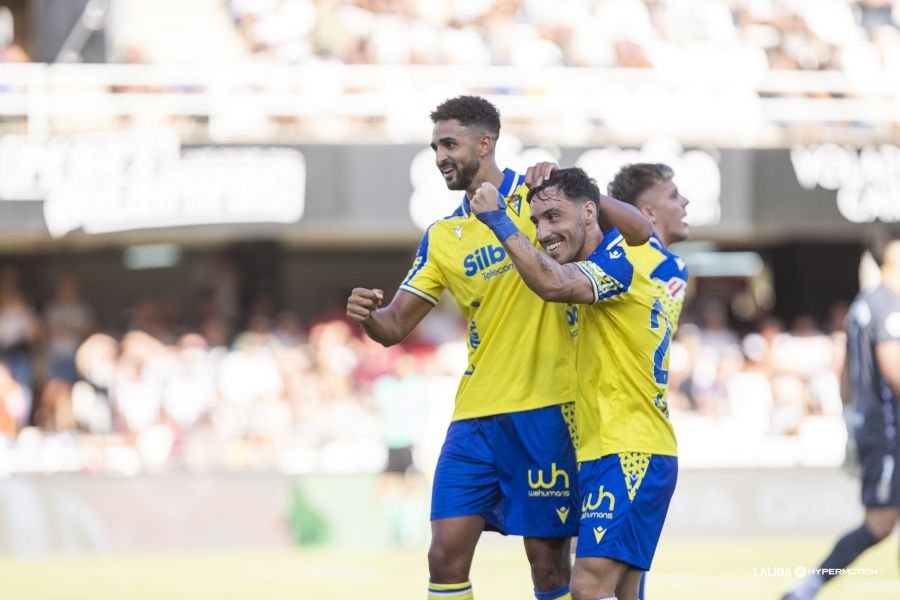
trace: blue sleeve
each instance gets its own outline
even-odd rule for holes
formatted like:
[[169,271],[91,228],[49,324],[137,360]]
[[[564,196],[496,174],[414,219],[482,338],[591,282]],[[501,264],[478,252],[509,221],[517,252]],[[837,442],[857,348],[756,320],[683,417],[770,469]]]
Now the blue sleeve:
[[651,275],[651,279],[656,279],[667,282],[674,278],[678,278],[686,282],[688,281],[688,269],[683,259],[669,252],[664,252],[666,257],[656,268]]
[[601,244],[587,260],[574,263],[585,274],[591,283],[594,295],[593,304],[620,296],[629,290],[633,279],[634,267],[627,257],[625,250],[618,245],[605,246]]

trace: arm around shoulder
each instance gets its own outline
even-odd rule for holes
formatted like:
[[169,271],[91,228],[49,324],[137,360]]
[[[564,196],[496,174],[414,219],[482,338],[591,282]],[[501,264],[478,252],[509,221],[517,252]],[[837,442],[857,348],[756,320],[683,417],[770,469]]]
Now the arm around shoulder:
[[628,246],[639,246],[647,242],[653,234],[653,228],[650,222],[636,207],[616,199],[601,194],[601,205],[599,209],[599,220],[602,230],[607,231],[614,228],[618,229]]

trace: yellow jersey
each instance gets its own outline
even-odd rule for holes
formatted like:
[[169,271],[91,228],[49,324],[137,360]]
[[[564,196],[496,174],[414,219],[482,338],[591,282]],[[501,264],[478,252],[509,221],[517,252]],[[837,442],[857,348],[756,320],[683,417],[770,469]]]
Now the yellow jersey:
[[657,287],[661,298],[661,302],[669,318],[673,336],[677,330],[679,321],[683,306],[687,289],[689,276],[686,264],[682,258],[666,249],[655,233],[648,242],[663,254],[666,258],[654,270],[651,274],[651,278]]
[[595,460],[610,454],[632,452],[677,456],[677,445],[666,402],[669,355],[672,326],[665,307],[663,287],[652,276],[668,257],[657,245],[649,243],[633,247],[627,245],[616,229],[607,233],[595,252],[585,260],[574,264],[590,279],[594,293],[594,304],[581,307],[576,359],[578,394],[576,402],[576,421],[578,432],[577,452],[579,461]]
[[[435,305],[445,288],[453,295],[468,324],[468,364],[458,387],[453,420],[473,418],[534,409],[571,402],[575,396],[573,338],[575,330],[574,314],[563,305],[544,302],[525,285],[503,247],[490,230],[471,213],[466,198],[451,216],[432,224],[425,233],[412,267],[399,288]],[[506,198],[507,213],[523,234],[536,244],[536,230],[531,221],[524,176],[506,168],[499,192]]]

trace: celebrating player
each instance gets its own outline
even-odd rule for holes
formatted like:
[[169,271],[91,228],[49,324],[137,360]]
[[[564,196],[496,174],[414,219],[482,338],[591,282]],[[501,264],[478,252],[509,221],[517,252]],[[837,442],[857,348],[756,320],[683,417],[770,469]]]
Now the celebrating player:
[[579,488],[582,500],[579,533],[570,591],[576,600],[636,600],[642,571],[649,570],[677,479],[677,446],[665,403],[671,327],[660,289],[651,276],[668,257],[656,245],[629,246],[617,229],[601,230],[598,224],[598,210],[615,223],[621,207],[601,195],[595,182],[579,168],[556,170],[547,180],[531,189],[528,198],[539,241],[546,253],[535,247],[509,217],[496,190],[489,182],[480,186],[472,202],[472,211],[494,232],[527,285],[546,301],[593,305],[581,311],[576,355],[577,381],[576,419],[578,434]]
[[610,196],[634,206],[653,224],[654,234],[650,242],[668,257],[652,276],[664,289],[663,303],[670,320],[674,333],[677,329],[687,287],[688,273],[684,260],[670,251],[669,246],[673,243],[685,240],[688,236],[688,226],[684,221],[689,200],[682,195],[673,181],[674,171],[670,166],[660,163],[636,163],[622,167],[609,184],[607,190]]
[[[650,242],[668,257],[657,267],[651,277],[661,291],[661,301],[669,317],[673,337],[676,332],[687,289],[688,273],[684,260],[669,250],[670,244],[688,239],[688,226],[684,221],[689,200],[682,195],[673,181],[674,170],[664,163],[634,163],[622,167],[607,186],[607,191],[610,196],[634,206],[653,224],[654,232]],[[639,598],[646,600],[644,586],[646,578],[642,578]]]
[[[555,165],[543,164],[529,169],[525,176],[497,166],[494,154],[500,128],[499,113],[492,104],[479,97],[463,96],[445,101],[432,114],[434,159],[449,189],[466,191],[460,206],[452,215],[431,225],[422,239],[414,264],[390,303],[384,308],[382,290],[355,288],[347,302],[347,316],[360,323],[370,337],[387,346],[401,341],[438,301],[443,289],[451,291],[468,323],[468,365],[460,381],[452,421],[436,468],[431,512],[432,540],[428,555],[430,577],[429,598],[464,600],[473,598],[469,573],[477,541],[485,528],[522,536],[538,600],[569,598],[569,537],[577,532],[578,502],[575,455],[570,432],[574,413],[574,355],[565,306],[545,304],[525,287],[505,252],[492,233],[471,214],[469,201],[482,183],[490,183],[504,198],[507,214],[533,244],[536,232],[529,219],[526,182],[540,183]],[[650,237],[649,223],[635,210],[626,234],[638,244]]]

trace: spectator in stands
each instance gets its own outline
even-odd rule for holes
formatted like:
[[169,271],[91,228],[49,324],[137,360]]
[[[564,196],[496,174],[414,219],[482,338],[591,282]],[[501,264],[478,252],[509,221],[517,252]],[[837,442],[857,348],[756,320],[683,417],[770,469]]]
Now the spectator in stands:
[[738,339],[734,331],[728,328],[728,312],[724,303],[719,300],[710,300],[701,309],[701,338],[703,344],[716,350],[720,355],[730,348],[738,348]]
[[77,350],[75,357],[76,367],[81,379],[72,387],[72,409],[75,422],[79,429],[90,433],[103,434],[112,431],[112,420],[111,391],[114,386],[120,350],[119,342],[109,335],[96,333],[88,337]]
[[53,298],[44,311],[43,317],[46,328],[45,343],[47,359],[47,375],[49,379],[57,379],[72,384],[77,378],[75,367],[75,353],[80,344],[95,327],[93,312],[81,299],[77,281],[72,275],[66,275],[58,281]]
[[22,387],[13,378],[5,365],[0,364],[0,442],[5,437],[11,439],[15,437],[27,409],[27,402]]
[[168,348],[157,339],[141,331],[130,331],[124,338],[121,345],[122,351],[116,364],[112,387],[110,392],[117,428],[124,433],[135,435],[162,421],[161,404]]
[[765,361],[767,350],[765,339],[757,333],[748,334],[742,341],[741,346],[743,357],[739,370],[726,381],[728,413],[740,423],[740,431],[745,438],[754,438],[758,439],[770,434],[773,399],[770,378]]
[[216,384],[216,366],[208,351],[207,341],[198,333],[187,333],[179,339],[165,376],[162,394],[162,408],[166,419],[179,433],[184,434],[199,423],[217,405],[218,395]]
[[25,398],[26,407],[23,413],[19,415],[18,426],[24,425],[30,417],[32,404],[33,350],[40,334],[41,325],[33,308],[28,304],[20,287],[18,271],[7,267],[0,275],[0,360],[6,367],[13,378],[19,385]]

